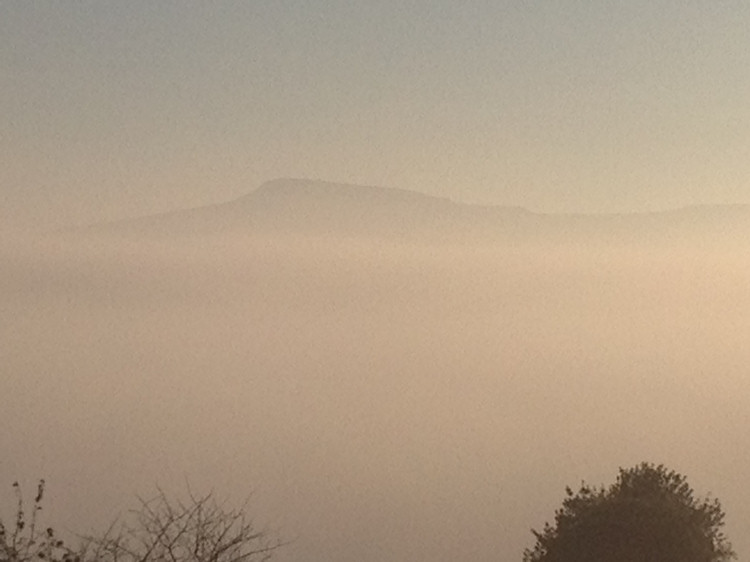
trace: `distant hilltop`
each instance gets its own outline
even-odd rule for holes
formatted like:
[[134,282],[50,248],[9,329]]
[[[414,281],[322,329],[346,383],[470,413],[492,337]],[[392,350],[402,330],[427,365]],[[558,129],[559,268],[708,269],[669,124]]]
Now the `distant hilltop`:
[[440,201],[450,203],[450,200],[407,190],[397,188],[337,183],[320,180],[313,180],[290,178],[280,178],[266,182],[254,191],[239,200],[249,198],[257,200],[261,199],[290,198],[306,198],[320,200],[347,199],[354,200],[381,201],[416,203],[426,203],[430,201]]
[[698,206],[662,212],[619,214],[549,214],[535,213],[520,207],[471,205],[403,189],[356,185],[304,179],[276,179],[263,184],[253,192],[228,202],[199,208],[96,226],[93,230],[130,235],[202,235],[243,232],[249,234],[283,234],[299,236],[390,238],[428,242],[515,242],[542,241],[599,243],[647,240],[678,240],[685,238],[712,236],[750,236],[750,205]]

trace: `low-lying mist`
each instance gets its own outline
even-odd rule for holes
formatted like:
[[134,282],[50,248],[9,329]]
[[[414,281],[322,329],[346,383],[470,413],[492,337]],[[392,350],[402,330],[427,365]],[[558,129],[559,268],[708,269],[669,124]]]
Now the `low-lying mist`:
[[2,379],[2,501],[9,499],[11,481],[48,479],[50,522],[75,532],[99,527],[157,485],[179,491],[188,485],[240,501],[252,492],[251,512],[294,542],[279,555],[278,560],[335,561],[520,560],[522,549],[533,541],[529,531],[552,517],[567,484],[611,482],[618,468],[645,460],[664,463],[686,474],[698,492],[712,492],[726,507],[729,537],[742,558],[750,549],[744,530],[750,520],[750,494],[744,478],[750,454],[745,432],[750,423],[750,345],[750,246],[730,234],[672,236],[666,241],[602,239],[588,231],[566,240],[541,237],[528,241],[465,232],[459,241],[322,233],[244,232],[235,228],[211,235],[187,236],[89,232],[2,241],[0,252],[0,375]]

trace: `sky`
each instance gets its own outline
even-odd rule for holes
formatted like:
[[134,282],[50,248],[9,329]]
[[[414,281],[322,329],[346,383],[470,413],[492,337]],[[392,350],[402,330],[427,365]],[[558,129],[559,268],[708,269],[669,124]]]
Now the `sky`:
[[520,205],[542,212],[644,211],[694,204],[750,203],[750,106],[750,6],[741,1],[523,2],[494,1],[368,2],[353,1],[156,2],[151,1],[0,2],[1,137],[0,195],[2,219],[25,223],[68,224],[107,220],[215,203],[237,197],[276,177],[299,177],[409,189],[469,202]]

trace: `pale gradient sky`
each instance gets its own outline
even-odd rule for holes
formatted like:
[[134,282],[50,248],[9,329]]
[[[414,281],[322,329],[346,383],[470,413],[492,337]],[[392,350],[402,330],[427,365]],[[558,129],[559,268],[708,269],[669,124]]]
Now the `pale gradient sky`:
[[99,221],[214,203],[237,197],[276,177],[304,177],[405,188],[472,202],[521,205],[537,211],[637,211],[703,203],[750,203],[750,4],[744,1],[630,0],[518,2],[498,1],[363,2],[354,0],[213,2],[165,1],[6,2],[0,2],[0,219],[25,224],[61,224]]

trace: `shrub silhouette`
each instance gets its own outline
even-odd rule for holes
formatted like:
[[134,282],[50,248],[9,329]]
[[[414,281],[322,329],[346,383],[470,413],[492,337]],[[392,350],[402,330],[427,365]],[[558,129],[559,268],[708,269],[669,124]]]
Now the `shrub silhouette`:
[[15,518],[12,525],[8,527],[0,519],[0,562],[29,562],[34,561],[57,562],[69,562],[78,561],[78,555],[65,545],[64,541],[56,537],[54,530],[50,527],[43,529],[38,528],[39,513],[42,509],[42,502],[45,490],[45,482],[42,478],[38,483],[36,496],[31,507],[31,513],[27,514],[21,487],[17,481],[12,484],[16,498]]
[[583,483],[576,494],[568,487],[561,508],[555,512],[554,524],[546,523],[542,531],[532,531],[537,540],[534,548],[524,550],[523,562],[651,562],[723,562],[735,557],[731,545],[721,531],[725,515],[717,499],[696,499],[685,477],[660,465],[643,463],[630,469],[620,469],[616,482],[608,488],[590,486]]
[[0,521],[0,562],[256,562],[268,560],[283,543],[278,540],[271,540],[265,531],[256,529],[247,515],[244,504],[240,509],[232,509],[217,501],[212,493],[200,496],[190,494],[186,501],[172,500],[160,490],[156,496],[147,500],[139,499],[140,506],[112,524],[101,534],[81,538],[79,543],[73,548],[57,538],[54,530],[49,527],[43,530],[37,528],[38,518],[44,493],[45,482],[40,480],[30,516],[26,514],[24,500],[18,483],[13,484],[17,500],[14,524],[9,528]]

